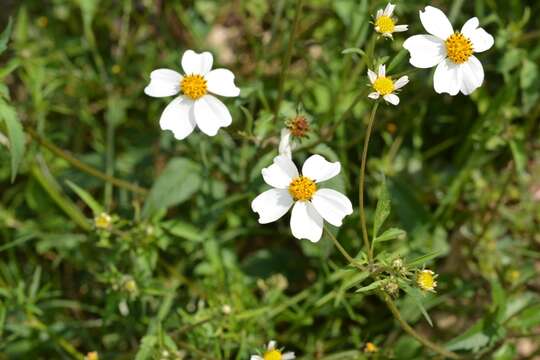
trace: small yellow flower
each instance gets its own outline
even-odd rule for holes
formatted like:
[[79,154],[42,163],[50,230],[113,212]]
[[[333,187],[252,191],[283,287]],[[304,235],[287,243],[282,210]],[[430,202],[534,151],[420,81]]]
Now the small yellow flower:
[[85,360],[99,360],[99,357],[97,352],[95,351],[94,351],[87,353],[87,354],[85,358]]
[[393,105],[398,105],[400,101],[399,97],[395,93],[409,82],[408,76],[401,76],[398,80],[394,81],[391,77],[386,75],[386,67],[383,63],[378,67],[378,72],[376,73],[370,69],[368,69],[368,77],[370,81],[372,87],[374,91],[369,94],[368,97],[374,100],[380,99],[378,98],[382,96],[385,101]]
[[95,217],[94,222],[96,228],[101,229],[109,229],[111,225],[112,221],[112,220],[111,216],[104,212]]
[[366,353],[376,353],[380,350],[379,349],[375,344],[371,342],[367,342],[365,346],[364,351]]
[[435,288],[437,287],[437,283],[435,279],[439,276],[432,271],[428,269],[424,269],[419,272],[416,280],[418,285],[422,290],[427,291],[435,292]]
[[392,16],[394,11],[395,5],[388,3],[384,10],[380,8],[377,12],[375,19],[375,30],[383,36],[391,39],[394,32],[403,32],[408,30],[408,25],[396,25],[397,20]]

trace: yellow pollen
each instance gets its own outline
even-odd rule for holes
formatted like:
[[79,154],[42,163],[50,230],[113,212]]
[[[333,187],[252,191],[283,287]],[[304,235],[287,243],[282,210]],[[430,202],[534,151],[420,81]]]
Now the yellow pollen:
[[280,351],[275,349],[274,349],[264,353],[263,359],[266,360],[280,360],[282,359],[282,355]]
[[436,276],[433,271],[429,270],[421,270],[417,277],[417,283],[419,287],[423,290],[427,291],[431,291],[433,292],[437,285],[437,283],[435,280]]
[[472,42],[466,37],[462,33],[456,32],[446,39],[445,43],[448,57],[456,64],[461,64],[465,62],[472,56],[473,52]]
[[383,34],[388,33],[393,33],[395,28],[395,23],[394,21],[391,17],[384,15],[376,19],[375,26],[376,31]]
[[384,77],[378,77],[373,84],[373,88],[381,95],[384,96],[389,94],[393,92],[395,88],[393,80],[391,78],[383,76]]
[[203,76],[197,75],[191,74],[193,75],[187,75],[182,79],[181,84],[181,89],[184,94],[194,100],[199,99],[207,93],[207,83]]
[[306,201],[310,200],[317,189],[317,187],[314,181],[304,176],[300,176],[293,179],[290,184],[288,189],[290,193],[294,200],[299,201]]

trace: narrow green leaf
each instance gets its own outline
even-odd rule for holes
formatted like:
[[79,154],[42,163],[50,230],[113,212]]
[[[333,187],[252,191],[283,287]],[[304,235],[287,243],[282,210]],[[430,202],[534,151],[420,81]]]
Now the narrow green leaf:
[[85,204],[91,208],[95,216],[103,212],[103,209],[101,205],[95,200],[93,196],[83,189],[81,188],[77,185],[69,180],[66,180],[66,184],[82,199]]
[[355,53],[359,55],[364,56],[366,55],[364,51],[362,49],[356,48],[347,48],[342,51],[342,54],[348,54]]
[[11,34],[13,22],[11,16],[6,27],[0,36],[0,54],[2,54],[7,48],[7,44],[9,40]]
[[146,218],[158,211],[183,202],[189,199],[199,188],[201,183],[200,168],[198,164],[190,160],[182,158],[175,158],[170,161],[162,173],[155,182],[147,198],[141,215]]
[[152,359],[154,351],[154,347],[156,346],[157,342],[157,336],[153,335],[147,335],[142,338],[141,344],[137,353],[135,357],[135,360],[143,360]]
[[0,102],[0,120],[3,120],[6,126],[8,137],[10,142],[11,164],[11,181],[13,182],[16,176],[19,167],[24,155],[25,149],[25,141],[23,129],[18,119],[18,116],[14,108],[1,99]]
[[385,280],[377,280],[366,286],[360,288],[356,290],[357,294],[359,292],[366,292],[377,289],[384,281]]
[[379,236],[374,239],[374,242],[381,242],[395,239],[400,237],[404,237],[407,233],[403,230],[398,228],[390,228],[385,231]]
[[375,213],[373,228],[373,232],[372,237],[376,238],[381,226],[382,226],[389,215],[390,214],[391,206],[390,196],[385,182],[384,180],[381,188],[377,205]]
[[442,253],[441,251],[435,251],[433,252],[432,252],[414,259],[406,264],[410,267],[420,265],[425,263],[432,259],[439,257]]

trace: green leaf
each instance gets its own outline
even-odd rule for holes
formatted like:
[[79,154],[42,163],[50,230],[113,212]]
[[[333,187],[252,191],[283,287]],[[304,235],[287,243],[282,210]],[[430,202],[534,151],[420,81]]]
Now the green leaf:
[[374,239],[374,242],[381,242],[395,239],[400,237],[404,237],[407,233],[403,230],[398,228],[390,228],[385,231],[379,236]]
[[201,183],[200,170],[200,166],[194,162],[190,160],[182,158],[175,158],[170,161],[163,172],[155,182],[147,198],[141,215],[146,218],[150,216],[159,210],[165,209],[171,206],[179,204],[189,199],[200,187]]
[[152,359],[152,357],[154,353],[154,349],[157,343],[158,338],[154,335],[147,335],[142,338],[142,339],[140,347],[135,357],[135,360],[141,360]]
[[384,180],[379,194],[379,198],[376,209],[375,214],[373,228],[373,232],[372,237],[376,238],[379,230],[386,220],[390,213],[391,205],[390,197],[387,186]]
[[356,290],[357,294],[359,292],[366,292],[377,289],[381,285],[383,284],[385,280],[377,280],[366,286],[360,288]]
[[19,167],[24,155],[25,149],[25,139],[23,129],[17,115],[15,109],[2,100],[0,100],[0,120],[3,120],[6,126],[8,137],[10,142],[11,164],[11,181],[13,182],[16,176]]
[[69,180],[66,180],[67,185],[81,198],[85,204],[91,208],[95,216],[103,212],[103,209],[99,203],[95,200],[93,196],[83,189],[81,188],[77,185]]
[[347,48],[342,51],[342,54],[348,54],[355,53],[359,55],[364,56],[366,55],[364,51],[362,49],[356,48]]
[[11,16],[6,27],[0,36],[0,54],[2,54],[7,48],[7,44],[11,35],[12,27],[13,22]]
[[436,251],[429,253],[414,259],[406,264],[410,267],[411,267],[423,264],[427,262],[432,259],[439,257],[442,253],[441,251]]

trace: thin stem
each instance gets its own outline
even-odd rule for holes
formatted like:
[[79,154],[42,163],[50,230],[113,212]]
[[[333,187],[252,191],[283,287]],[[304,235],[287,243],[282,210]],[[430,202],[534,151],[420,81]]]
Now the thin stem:
[[280,76],[278,88],[278,94],[275,106],[274,112],[273,121],[276,122],[278,117],[280,106],[283,99],[284,93],[284,84],[285,80],[291,60],[292,56],[293,47],[296,35],[297,35],[300,16],[301,15],[302,7],[303,0],[297,0],[296,8],[295,13],[295,17],[293,21],[293,26],[288,45],[282,65],[282,70]]
[[37,134],[35,130],[30,127],[25,127],[26,132],[41,145],[46,148],[54,154],[62,158],[78,169],[104,181],[138,194],[145,195],[149,192],[147,189],[138,186],[127,181],[110,176],[98,170],[93,167],[82,162],[44,138]]
[[342,246],[336,238],[328,229],[325,225],[324,229],[327,235],[331,238],[335,245],[341,253],[347,260],[350,264],[358,268],[363,270],[355,261],[352,257]]
[[366,165],[369,143],[374,122],[376,113],[379,105],[378,100],[373,106],[370,116],[366,133],[365,137],[363,150],[361,164],[359,184],[359,210],[361,225],[363,239],[365,248],[368,253],[368,257],[370,265],[373,263],[373,252],[370,243],[368,235],[365,215],[364,202],[365,169]]
[[422,344],[437,353],[445,357],[453,359],[460,359],[461,357],[455,353],[451,351],[447,350],[431,341],[415,331],[402,317],[398,309],[392,300],[387,295],[383,294],[379,294],[380,298],[385,302],[388,308],[392,313],[394,317],[398,322],[404,331],[406,332]]

